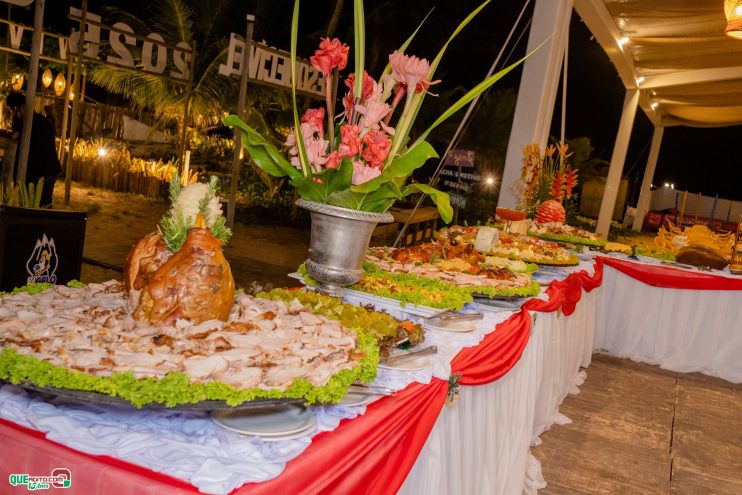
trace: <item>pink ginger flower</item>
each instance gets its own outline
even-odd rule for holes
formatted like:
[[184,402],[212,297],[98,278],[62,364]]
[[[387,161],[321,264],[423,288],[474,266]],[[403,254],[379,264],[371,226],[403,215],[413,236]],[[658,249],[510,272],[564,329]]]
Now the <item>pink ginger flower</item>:
[[328,38],[322,38],[319,47],[310,59],[312,66],[323,74],[326,79],[332,72],[336,68],[340,70],[344,69],[347,64],[349,46],[341,42],[336,38],[332,39]]
[[[370,98],[374,92],[376,81],[364,70],[364,78],[362,92],[361,97],[361,101],[364,101]],[[354,97],[355,77],[355,73],[350,73],[343,83],[349,88],[349,92],[352,98]]]
[[380,122],[386,117],[390,110],[390,106],[387,104],[377,99],[372,99],[367,101],[365,105],[356,105],[356,111],[364,116],[360,120],[359,125],[362,134],[363,134],[372,129],[378,129]]
[[386,133],[378,130],[372,130],[364,136],[363,141],[365,147],[361,156],[370,164],[371,167],[380,167],[387,157],[392,143]]
[[411,87],[417,89],[418,82],[425,80],[430,70],[430,66],[428,61],[414,56],[409,56],[395,50],[389,57],[390,64],[392,69],[392,75],[396,81],[406,85],[408,91],[412,91]]
[[[348,87],[348,91],[342,99],[346,121],[350,122],[352,118],[354,109],[354,95],[355,73],[351,73],[344,81],[345,85]],[[365,101],[370,98],[375,94],[376,83],[373,78],[364,71],[364,79],[361,97],[361,101]]]
[[338,168],[342,160],[342,158],[338,151],[334,151],[327,155],[327,160],[325,164],[324,163],[325,168]]
[[[326,163],[327,159],[326,153],[329,142],[323,138],[318,127],[310,122],[303,122],[301,126],[302,137],[307,154],[307,158],[310,164],[317,170]],[[295,167],[301,170],[301,165],[296,138],[295,127],[287,137],[285,144],[289,149],[290,163]]]
[[339,154],[342,158],[355,156],[359,154],[361,150],[361,145],[360,130],[358,126],[348,124],[340,127],[341,139],[341,144],[338,149]]
[[308,109],[305,113],[301,118],[301,123],[308,123],[319,129],[319,134],[324,137],[324,122],[325,112],[324,108],[321,107],[317,109]]
[[353,165],[354,169],[352,177],[352,185],[358,185],[364,183],[374,178],[379,176],[381,173],[381,168],[368,166],[361,160],[354,160]]

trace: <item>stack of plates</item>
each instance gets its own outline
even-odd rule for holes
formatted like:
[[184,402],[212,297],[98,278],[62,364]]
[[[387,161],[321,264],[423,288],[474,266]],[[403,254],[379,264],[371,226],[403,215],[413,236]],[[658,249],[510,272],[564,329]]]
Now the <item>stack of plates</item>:
[[316,417],[314,411],[306,408],[294,405],[274,406],[262,408],[235,410],[225,410],[213,411],[211,417],[213,422],[220,427],[243,435],[260,437],[263,441],[278,441],[289,440],[302,437],[312,432],[316,424]]

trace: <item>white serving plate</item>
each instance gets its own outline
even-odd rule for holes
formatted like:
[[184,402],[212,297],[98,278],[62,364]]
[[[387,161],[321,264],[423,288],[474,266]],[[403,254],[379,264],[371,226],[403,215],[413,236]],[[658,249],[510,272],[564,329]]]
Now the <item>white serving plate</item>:
[[299,406],[291,405],[289,406],[280,406],[255,409],[213,411],[211,417],[213,422],[220,427],[244,435],[257,436],[267,440],[284,440],[303,436],[311,430],[316,424],[316,417],[314,411]]

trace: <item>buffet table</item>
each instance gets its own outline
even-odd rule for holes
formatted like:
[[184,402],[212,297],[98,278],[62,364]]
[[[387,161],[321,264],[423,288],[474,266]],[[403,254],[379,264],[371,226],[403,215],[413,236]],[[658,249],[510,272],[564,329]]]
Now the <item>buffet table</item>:
[[659,265],[655,262],[643,263],[619,259],[603,258],[606,276],[603,286],[595,337],[595,348],[622,357],[660,366],[677,372],[699,372],[738,383],[742,381],[742,277],[730,276],[721,272],[710,273]]
[[[264,482],[244,484],[230,493],[484,493],[507,494],[532,493],[545,486],[538,463],[528,450],[552,424],[570,421],[557,411],[567,393],[575,393],[586,375],[579,368],[588,366],[594,347],[645,361],[654,361],[672,367],[688,358],[692,369],[739,380],[740,367],[732,359],[740,354],[742,336],[732,334],[742,320],[740,280],[692,272],[704,284],[722,283],[722,291],[703,286],[701,291],[665,287],[670,278],[687,281],[689,275],[674,268],[653,266],[661,276],[651,286],[624,273],[621,268],[645,274],[649,269],[630,261],[598,257],[573,269],[566,269],[536,298],[531,298],[518,311],[493,312],[485,321],[492,325],[478,343],[448,348],[438,341],[441,358],[434,363],[432,374],[409,374],[396,396],[383,398],[334,423],[326,419],[327,429],[281,452],[270,452],[276,459],[283,455],[288,462],[276,464],[277,472]],[[22,419],[12,422],[0,401],[0,406],[0,463],[0,480],[12,473],[46,474],[56,467],[68,467],[74,476],[73,493],[140,494],[200,492],[220,493],[218,481],[231,467],[207,460],[191,478],[164,474],[125,460],[143,458],[133,443],[112,457],[104,450],[74,442],[75,430],[65,439],[47,434],[55,420],[22,426]],[[667,323],[660,332],[689,327],[686,346],[673,345],[678,339],[652,337],[659,321]],[[244,442],[245,463],[235,465],[233,470],[249,470],[249,460],[262,453],[253,440],[235,438],[232,443]],[[187,459],[152,449],[144,457],[164,456],[175,465]],[[673,319],[664,307],[675,297],[672,308],[690,307]],[[694,304],[707,313],[694,317],[693,294],[709,299]],[[459,380],[458,396],[446,379],[449,375]],[[210,444],[196,435],[190,441]],[[80,435],[91,433],[78,425]]]

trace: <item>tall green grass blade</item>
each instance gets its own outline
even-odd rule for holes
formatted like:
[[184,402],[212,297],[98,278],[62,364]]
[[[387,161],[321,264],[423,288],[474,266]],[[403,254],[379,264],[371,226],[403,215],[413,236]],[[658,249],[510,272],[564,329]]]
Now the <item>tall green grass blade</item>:
[[[429,16],[433,12],[434,8],[433,7],[426,15],[417,27],[413,32],[407,39],[397,50],[397,51],[404,54],[407,48]],[[382,78],[380,78],[380,82],[383,78],[383,74],[391,73],[391,66],[388,62],[382,74]]]
[[411,149],[420,142],[426,139],[426,138],[431,131],[460,109],[518,66],[537,50],[540,49],[548,39],[521,59],[491,76],[478,84],[452,105],[431,124],[418,138],[410,147]]
[[24,182],[20,182],[19,186],[21,199],[20,206],[23,207],[28,207],[28,191]]
[[355,69],[355,77],[354,94],[357,99],[362,95],[364,75],[365,53],[365,24],[363,0],[354,0],[354,47]]
[[33,199],[33,208],[40,208],[40,203],[44,185],[44,177],[41,177],[38,182],[35,189],[35,195]]
[[[291,45],[290,49],[291,59],[291,83],[294,123],[297,146],[299,153],[299,158],[303,175],[307,176],[311,174],[310,166],[301,131],[301,124],[298,113],[296,90],[296,57],[300,0],[295,0],[291,28]],[[325,81],[326,85],[330,81]]]

